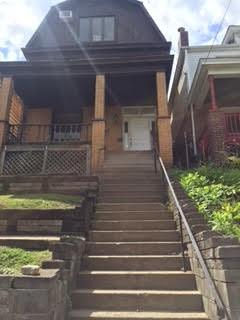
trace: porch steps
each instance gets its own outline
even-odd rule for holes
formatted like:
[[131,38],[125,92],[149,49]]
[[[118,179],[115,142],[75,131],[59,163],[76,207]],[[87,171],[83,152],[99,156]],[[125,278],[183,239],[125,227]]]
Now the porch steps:
[[172,213],[165,207],[161,200],[165,191],[160,182],[160,177],[154,174],[151,154],[143,152],[135,153],[119,153],[107,155],[101,178],[100,196],[96,208],[96,213],[91,225],[85,254],[77,280],[77,286],[72,295],[72,304],[73,308],[69,316],[69,320],[97,320],[101,319],[110,320],[155,320],[208,320],[207,315],[203,311],[202,297],[197,290],[194,276],[192,271],[182,272],[183,264],[180,239]]
[[88,320],[86,319],[97,320],[101,319],[108,320],[137,320],[141,319],[148,320],[180,320],[184,319],[189,320],[206,320],[209,318],[203,313],[169,313],[165,312],[161,313],[157,312],[139,312],[133,311],[121,312],[90,310],[83,310],[81,311],[73,311],[71,314],[71,319],[74,320]]
[[112,220],[112,221],[99,220],[97,221],[92,222],[92,228],[95,230],[107,230],[105,231],[112,230],[146,230],[144,229],[151,230],[159,229],[164,230],[174,230],[176,229],[176,225],[174,221],[170,220],[136,220],[138,221],[126,220],[116,221]]

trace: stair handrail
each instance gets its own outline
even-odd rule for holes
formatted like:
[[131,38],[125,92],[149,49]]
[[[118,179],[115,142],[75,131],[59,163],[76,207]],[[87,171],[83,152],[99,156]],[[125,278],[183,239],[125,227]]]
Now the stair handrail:
[[[158,158],[160,165],[172,196],[174,201],[177,208],[180,219],[180,228],[182,228],[182,221],[184,224],[187,232],[197,256],[206,278],[207,284],[217,305],[219,319],[222,320],[224,319],[231,320],[229,315],[216,286],[209,271],[206,263],[201,252],[190,227],[188,222],[182,209],[178,199],[171,182],[165,166],[163,161],[156,150],[154,150],[154,158],[156,163],[156,159]],[[183,234],[181,229],[181,240],[183,243]],[[184,262],[184,271],[186,271],[185,267],[187,262]],[[183,259],[186,259],[184,252],[183,253]]]

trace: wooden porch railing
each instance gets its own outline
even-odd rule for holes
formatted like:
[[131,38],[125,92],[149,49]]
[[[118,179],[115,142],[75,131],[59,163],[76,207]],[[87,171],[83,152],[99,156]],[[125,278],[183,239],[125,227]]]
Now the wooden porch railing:
[[91,124],[62,124],[40,125],[22,124],[20,125],[9,125],[8,138],[8,144],[24,144],[33,143],[37,144],[66,143],[80,143],[85,144],[91,142]]

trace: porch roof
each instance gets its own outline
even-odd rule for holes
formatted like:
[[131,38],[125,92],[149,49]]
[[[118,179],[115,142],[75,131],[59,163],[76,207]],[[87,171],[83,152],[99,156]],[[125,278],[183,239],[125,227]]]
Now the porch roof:
[[188,96],[188,101],[187,105],[193,104],[197,107],[201,107],[205,100],[207,96],[209,88],[208,79],[209,74],[215,77],[213,78],[219,79],[236,78],[240,78],[240,62],[239,57],[225,57],[223,58],[216,58],[200,59],[195,77]]
[[153,73],[159,71],[165,71],[167,76],[167,81],[169,82],[172,66],[173,56],[160,53],[148,54],[150,53],[141,53],[143,54],[124,57],[125,56],[113,56],[94,58],[89,57],[89,59],[85,58],[76,60],[57,60],[37,61],[31,62],[27,61],[11,62],[0,62],[0,74],[7,76],[12,76],[15,78],[23,78],[47,76],[60,76],[65,75],[73,77],[76,76],[88,76],[98,74],[140,74]]

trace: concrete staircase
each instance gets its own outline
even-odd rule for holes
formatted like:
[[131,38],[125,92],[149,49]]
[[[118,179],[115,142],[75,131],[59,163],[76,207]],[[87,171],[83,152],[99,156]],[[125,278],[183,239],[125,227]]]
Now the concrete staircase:
[[150,153],[134,153],[112,154],[107,157],[102,176],[100,199],[87,243],[87,252],[84,258],[77,282],[77,289],[73,292],[72,299],[73,310],[70,314],[70,320],[104,319],[109,320],[133,320],[144,319],[175,320],[179,319],[198,320],[208,319],[203,310],[202,298],[197,290],[193,274],[189,271],[185,273],[182,270],[182,261],[179,235],[177,231],[173,216],[161,202],[165,195],[158,176],[153,172],[153,161]]

